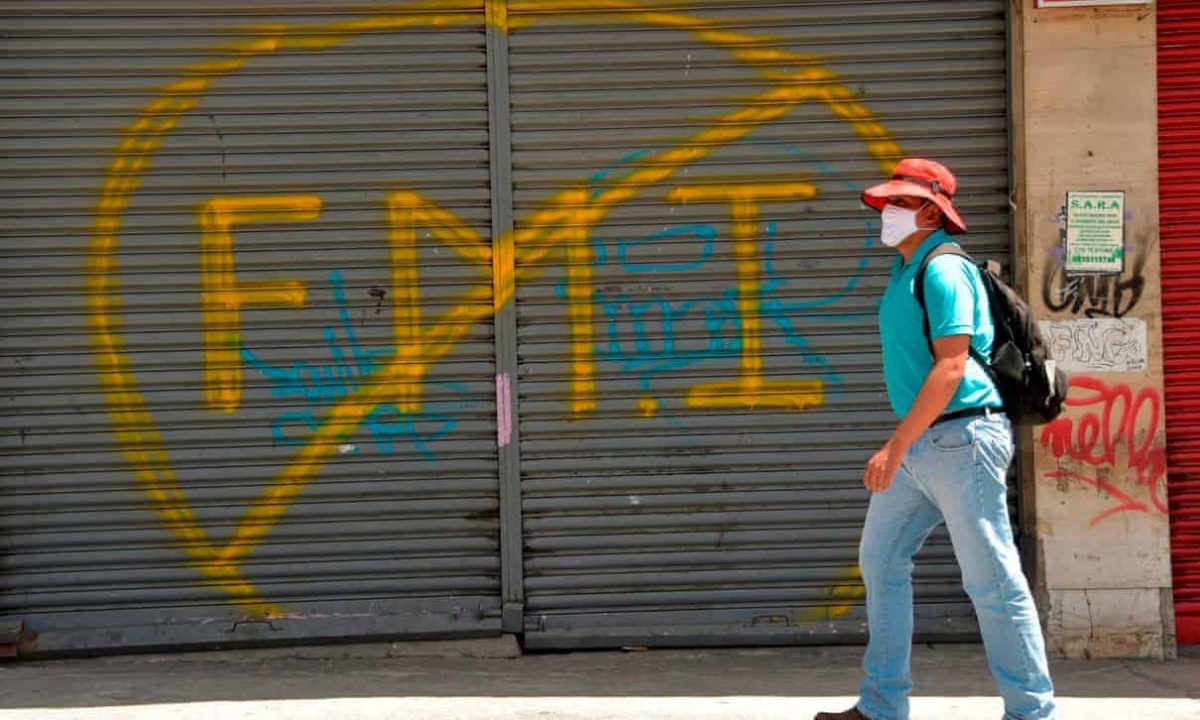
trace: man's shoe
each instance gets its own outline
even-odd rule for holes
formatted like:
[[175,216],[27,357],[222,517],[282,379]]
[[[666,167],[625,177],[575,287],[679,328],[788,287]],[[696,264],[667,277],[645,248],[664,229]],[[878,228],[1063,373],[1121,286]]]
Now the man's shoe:
[[818,713],[813,720],[871,720],[863,714],[855,707],[848,710],[834,713],[822,712]]

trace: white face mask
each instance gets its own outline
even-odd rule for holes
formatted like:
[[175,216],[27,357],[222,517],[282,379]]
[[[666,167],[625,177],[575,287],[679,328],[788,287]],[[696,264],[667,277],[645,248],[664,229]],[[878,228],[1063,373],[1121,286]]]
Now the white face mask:
[[920,209],[911,210],[889,204],[884,207],[881,216],[882,225],[881,232],[881,242],[888,247],[895,247],[901,243],[908,237],[919,230],[916,221],[916,217]]

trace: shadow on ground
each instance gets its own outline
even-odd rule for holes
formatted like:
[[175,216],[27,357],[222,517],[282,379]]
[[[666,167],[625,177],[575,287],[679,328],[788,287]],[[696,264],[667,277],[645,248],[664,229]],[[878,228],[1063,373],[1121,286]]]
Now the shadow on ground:
[[[853,697],[857,690],[860,647],[566,653],[504,658],[438,657],[348,657],[326,647],[327,657],[294,657],[275,652],[135,656],[22,663],[0,667],[0,708],[88,708],[172,703],[418,697],[436,698],[693,697]],[[1083,698],[1200,698],[1200,653],[1186,653],[1180,660],[1165,662],[1105,660],[1053,662],[1052,672],[1060,696]],[[919,646],[914,653],[915,694],[948,697],[986,697],[996,695],[981,647],[974,645]]]

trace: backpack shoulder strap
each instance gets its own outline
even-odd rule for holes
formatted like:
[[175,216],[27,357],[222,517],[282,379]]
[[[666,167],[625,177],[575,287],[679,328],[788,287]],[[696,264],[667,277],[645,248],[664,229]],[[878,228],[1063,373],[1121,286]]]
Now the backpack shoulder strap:
[[[935,258],[945,255],[954,255],[964,258],[973,265],[974,263],[972,256],[955,243],[943,243],[930,250],[923,259],[917,270],[914,282],[914,295],[922,311],[923,329],[931,357],[936,357],[932,340],[930,321],[924,298],[924,280],[927,267]],[[985,369],[989,368],[990,363],[969,343],[969,355]]]

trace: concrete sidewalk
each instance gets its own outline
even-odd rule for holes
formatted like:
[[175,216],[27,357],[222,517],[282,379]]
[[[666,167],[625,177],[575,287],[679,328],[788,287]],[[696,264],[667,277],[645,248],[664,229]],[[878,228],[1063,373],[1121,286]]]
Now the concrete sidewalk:
[[[147,656],[0,665],[0,720],[64,718],[150,720],[311,720],[530,718],[553,720],[736,718],[807,720],[819,709],[841,709],[853,703],[861,647],[579,653],[509,657],[501,645],[484,643],[379,646]],[[1200,654],[1186,652],[1180,660],[1163,663],[1136,661],[1058,661],[1052,667],[1065,720],[1200,720]],[[913,661],[917,687],[913,704],[914,720],[995,720],[1002,715],[980,646],[918,646]]]

